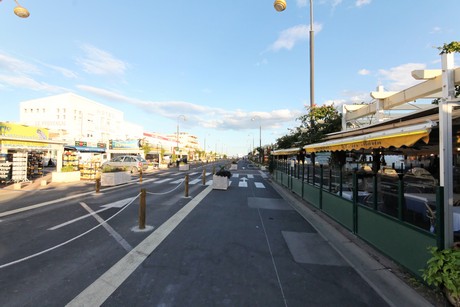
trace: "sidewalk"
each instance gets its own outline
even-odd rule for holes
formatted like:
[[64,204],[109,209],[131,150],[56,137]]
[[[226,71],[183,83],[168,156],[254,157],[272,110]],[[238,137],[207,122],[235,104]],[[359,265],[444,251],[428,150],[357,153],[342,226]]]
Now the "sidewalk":
[[140,244],[78,296],[70,305],[89,305],[122,306],[134,303],[155,306],[375,306],[431,306],[428,302],[360,248],[278,186],[273,185],[273,189],[255,190],[238,188],[236,179],[227,191],[217,191],[208,187],[150,235]]

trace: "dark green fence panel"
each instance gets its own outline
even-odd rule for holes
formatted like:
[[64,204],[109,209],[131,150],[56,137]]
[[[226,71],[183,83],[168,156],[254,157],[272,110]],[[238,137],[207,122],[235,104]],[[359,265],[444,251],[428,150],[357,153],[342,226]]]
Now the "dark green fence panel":
[[436,246],[436,239],[433,234],[423,231],[399,221],[394,218],[380,214],[366,207],[358,206],[358,221],[357,234],[385,254],[406,268],[417,276],[422,276],[419,270],[424,268],[428,259],[430,258],[427,247],[432,246]]
[[321,190],[320,189],[309,184],[305,182],[304,181],[304,186],[303,199],[308,202],[314,206],[318,208],[320,207],[320,194]]
[[337,195],[332,194],[327,192],[323,192],[322,201],[323,199],[322,207],[322,211],[326,213],[349,230],[352,231],[353,229],[353,203]]
[[293,178],[292,181],[292,185],[291,190],[296,194],[301,197],[302,197],[302,181],[301,179]]

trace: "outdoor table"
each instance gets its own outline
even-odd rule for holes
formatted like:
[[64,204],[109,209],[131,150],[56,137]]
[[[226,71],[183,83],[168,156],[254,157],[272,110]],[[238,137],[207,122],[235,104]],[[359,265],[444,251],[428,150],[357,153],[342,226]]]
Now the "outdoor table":
[[456,231],[460,231],[460,208],[458,205],[457,207],[453,207],[453,230]]

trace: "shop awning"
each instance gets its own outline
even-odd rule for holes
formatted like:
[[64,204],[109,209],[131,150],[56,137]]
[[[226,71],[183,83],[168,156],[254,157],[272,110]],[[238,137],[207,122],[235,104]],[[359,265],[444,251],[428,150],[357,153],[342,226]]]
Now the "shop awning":
[[64,149],[67,150],[73,150],[81,152],[92,153],[105,153],[106,151],[106,149],[105,148],[95,147],[77,146],[65,146]]
[[351,137],[314,144],[307,145],[303,148],[309,153],[324,151],[346,151],[376,148],[386,148],[393,147],[398,148],[404,146],[413,146],[417,141],[422,140],[427,144],[429,140],[429,133],[431,132],[431,128],[437,124],[430,121],[426,123],[408,126],[382,131],[359,136]]
[[298,154],[301,150],[301,148],[289,148],[287,149],[281,149],[275,150],[270,153],[273,155],[293,155]]

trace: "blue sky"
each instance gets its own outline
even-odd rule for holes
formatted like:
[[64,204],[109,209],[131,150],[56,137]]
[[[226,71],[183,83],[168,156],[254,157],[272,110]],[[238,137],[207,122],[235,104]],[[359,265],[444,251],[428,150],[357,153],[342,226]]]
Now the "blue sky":
[[[231,154],[246,153],[253,143],[257,146],[259,142],[259,124],[262,128],[262,144],[269,144],[288,132],[288,128],[297,126],[296,118],[305,112],[305,105],[309,105],[309,1],[289,0],[285,12],[275,12],[272,0],[196,1],[183,0],[147,1],[19,0],[32,14],[26,20],[13,15],[14,0],[2,0],[0,4],[0,73],[1,121],[18,121],[20,101],[55,95],[69,91],[124,111],[126,121],[138,123],[151,132],[174,133],[178,122],[181,130],[197,135],[203,147],[205,137],[207,150],[225,151]],[[415,69],[440,69],[440,56],[436,47],[460,39],[460,24],[458,20],[459,0],[406,0],[402,1],[364,0],[316,0],[314,5],[315,49],[315,98],[317,105],[370,102],[369,93],[382,84],[386,90],[400,90],[415,83],[409,73]]]

